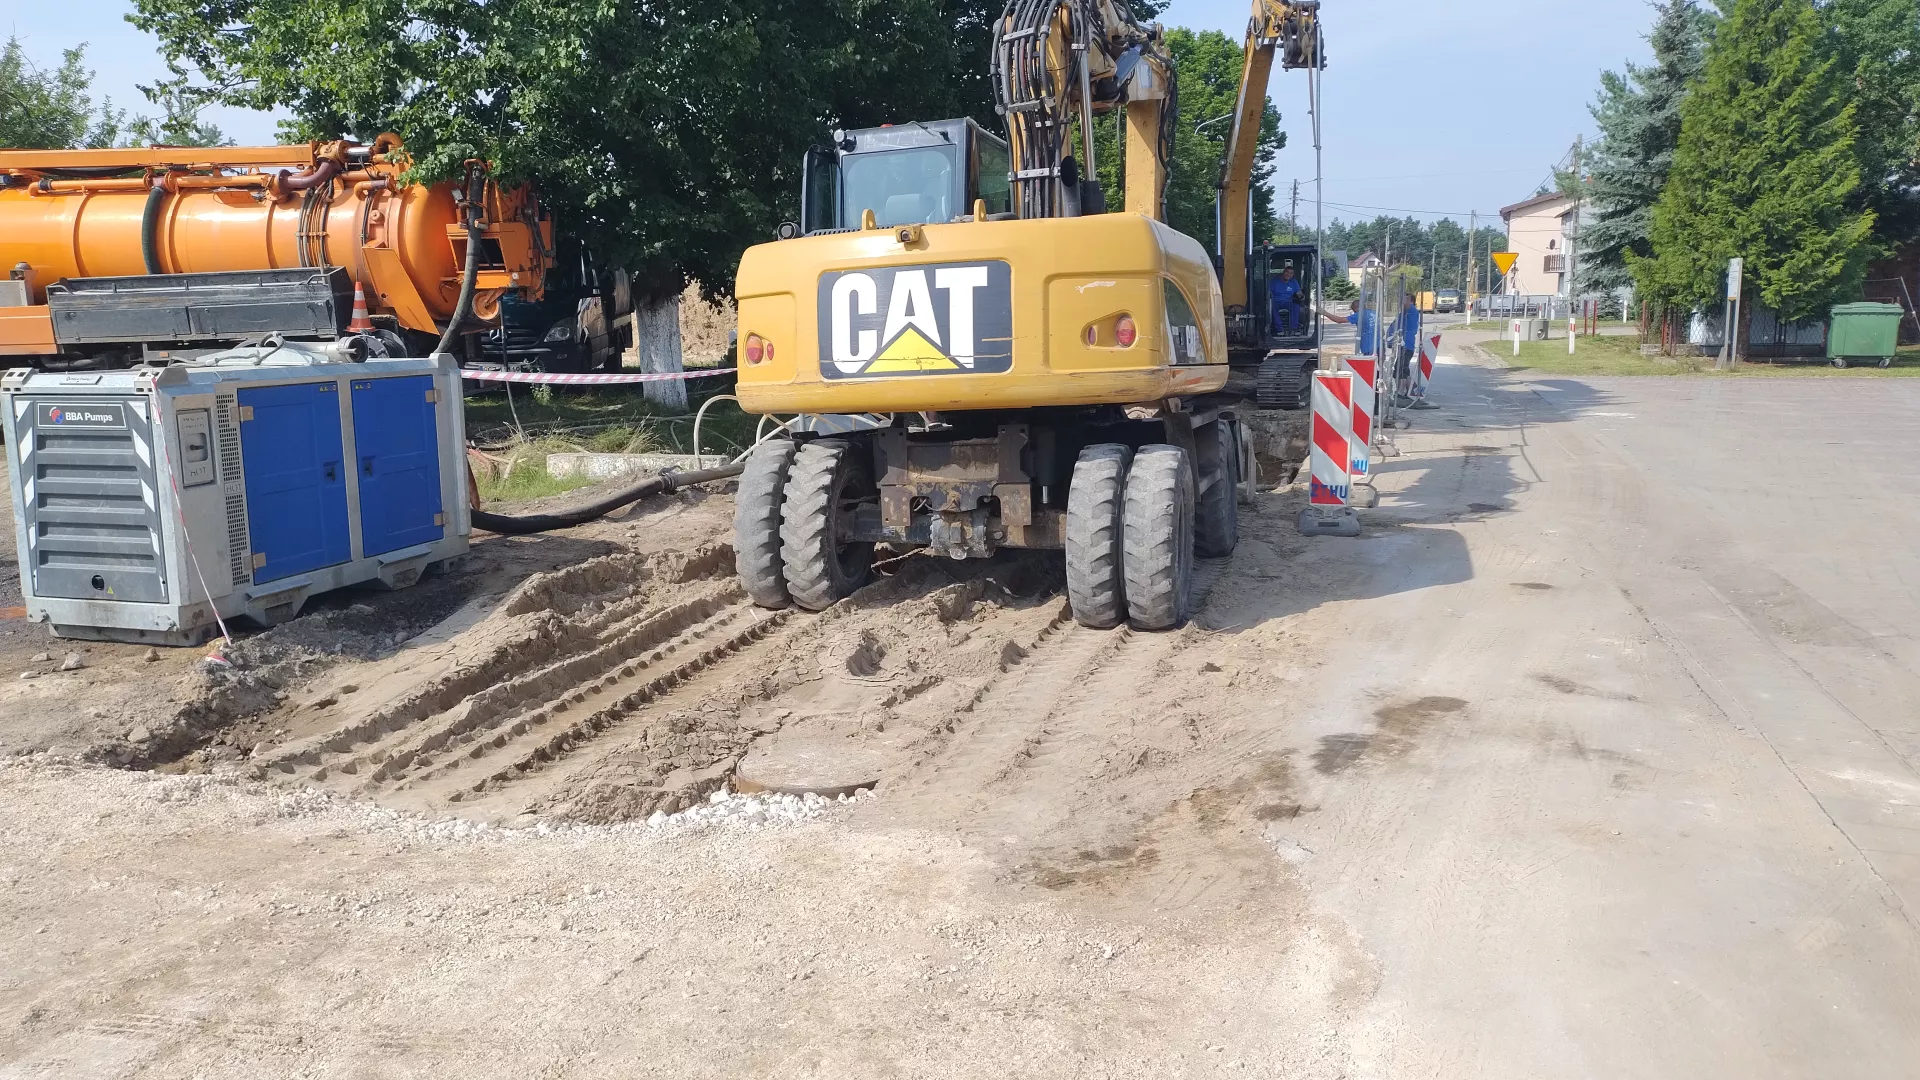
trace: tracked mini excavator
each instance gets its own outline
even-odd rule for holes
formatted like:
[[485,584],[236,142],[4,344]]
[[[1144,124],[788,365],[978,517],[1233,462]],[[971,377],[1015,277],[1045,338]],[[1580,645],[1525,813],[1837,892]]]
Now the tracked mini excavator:
[[[1221,182],[1220,257],[1165,223],[1165,191],[1175,134],[1176,72],[1159,25],[1140,22],[1121,0],[1012,0],[995,26],[992,72],[1005,139],[963,118],[835,133],[833,146],[811,148],[803,165],[801,222],[744,254],[737,278],[741,405],[752,413],[799,414],[788,437],[760,444],[740,480],[735,528],[737,568],[744,589],[762,606],[825,609],[868,581],[875,544],[919,545],[956,559],[989,557],[1002,547],[1064,550],[1070,609],[1082,625],[1170,629],[1189,617],[1194,556],[1224,556],[1234,550],[1250,448],[1241,420],[1256,402],[1231,388],[1235,357],[1258,369],[1273,353],[1263,282],[1252,281],[1247,206],[1268,73],[1277,54],[1287,68],[1322,64],[1317,2],[1257,0],[1247,39],[1245,76]],[[1124,127],[1124,208],[1108,209],[1096,176],[1095,117],[1118,110]]]

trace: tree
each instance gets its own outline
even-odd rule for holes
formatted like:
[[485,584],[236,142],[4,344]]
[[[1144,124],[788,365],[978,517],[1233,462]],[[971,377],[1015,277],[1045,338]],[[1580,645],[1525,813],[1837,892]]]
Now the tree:
[[728,0],[676,5],[570,0],[138,0],[132,22],[157,35],[170,62],[199,73],[209,97],[242,107],[290,109],[295,139],[401,133],[415,159],[410,178],[429,181],[456,175],[467,158],[485,158],[504,181],[533,180],[566,229],[589,239],[607,265],[627,267],[642,297],[676,298],[690,275],[714,291],[729,288],[740,253],[797,211],[800,158],[808,143],[825,142],[833,128],[960,115],[993,119],[987,74],[988,22],[1000,9],[981,0]]
[[1589,202],[1581,235],[1578,268],[1581,289],[1608,292],[1629,284],[1628,253],[1643,258],[1652,254],[1648,238],[1652,210],[1666,182],[1681,135],[1681,104],[1702,71],[1706,44],[1712,35],[1713,17],[1691,0],[1667,0],[1657,6],[1658,17],[1648,38],[1655,58],[1651,67],[1626,66],[1625,74],[1602,72],[1599,97],[1590,108],[1601,138],[1586,151],[1584,193]]
[[1762,302],[1789,320],[1813,317],[1835,301],[1857,296],[1872,251],[1873,212],[1854,208],[1861,184],[1856,111],[1835,60],[1823,50],[1821,17],[1809,0],[1735,0],[1706,53],[1704,76],[1682,105],[1682,133],[1667,183],[1651,215],[1651,257],[1628,256],[1634,277],[1650,299],[1680,306],[1705,306],[1720,297],[1728,258],[1746,259],[1746,280]]
[[17,38],[9,38],[0,54],[0,145],[17,148],[52,149],[114,145],[120,137],[125,114],[113,108],[110,100],[103,100],[96,114],[88,90],[94,74],[84,67],[84,44],[64,51],[60,67],[46,73],[32,66]]
[[1920,0],[1827,0],[1821,10],[1829,29],[1827,46],[1858,112],[1859,152],[1863,181],[1856,204],[1873,211],[1876,218],[1876,239],[1883,248],[1896,248],[1920,238]]
[[150,101],[163,109],[159,119],[138,114],[128,125],[126,142],[133,145],[228,146],[233,144],[216,125],[198,119],[206,104],[206,94],[189,86],[187,77],[183,73],[170,80],[140,88]]

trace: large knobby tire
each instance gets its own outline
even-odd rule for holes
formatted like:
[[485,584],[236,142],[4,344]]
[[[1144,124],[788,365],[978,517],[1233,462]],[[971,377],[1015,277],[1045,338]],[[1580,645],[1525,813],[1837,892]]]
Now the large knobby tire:
[[1123,559],[1127,605],[1131,624],[1143,630],[1171,630],[1183,624],[1189,615],[1194,551],[1195,486],[1192,467],[1185,451],[1173,445],[1157,444],[1142,448],[1136,455],[1127,477],[1124,519]]
[[735,564],[740,585],[755,604],[772,609],[786,608],[792,602],[785,582],[781,530],[783,496],[797,449],[791,440],[777,439],[758,444],[748,458],[738,484],[734,529]]
[[1069,487],[1065,540],[1068,596],[1075,621],[1092,628],[1108,629],[1119,625],[1126,617],[1122,547],[1126,478],[1133,451],[1120,444],[1099,444],[1083,448],[1076,462]]
[[1231,555],[1238,542],[1239,480],[1240,454],[1232,425],[1227,420],[1218,420],[1195,432],[1200,474],[1199,487],[1211,478],[1214,482],[1197,496],[1195,518],[1195,552],[1201,557],[1217,558]]
[[867,471],[858,452],[842,440],[819,440],[800,446],[787,480],[780,524],[786,588],[796,604],[811,611],[823,610],[851,594],[870,580],[874,543],[848,540],[853,507],[865,493]]

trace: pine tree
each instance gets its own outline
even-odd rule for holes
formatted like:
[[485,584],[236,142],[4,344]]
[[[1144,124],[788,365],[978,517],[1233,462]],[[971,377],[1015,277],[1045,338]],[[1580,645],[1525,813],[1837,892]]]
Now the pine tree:
[[1650,299],[1674,305],[1708,305],[1721,297],[1728,258],[1745,258],[1748,293],[1789,320],[1819,316],[1832,302],[1857,296],[1870,256],[1874,214],[1854,208],[1861,183],[1856,108],[1834,59],[1823,50],[1823,23],[1811,0],[1734,0],[1707,51],[1703,78],[1682,103],[1682,133],[1668,181],[1651,215],[1651,258],[1628,257],[1634,277]]
[[1652,209],[1666,181],[1681,134],[1681,105],[1690,86],[1701,76],[1705,46],[1712,34],[1713,16],[1690,0],[1670,0],[1657,6],[1658,17],[1648,39],[1655,57],[1652,67],[1627,66],[1625,73],[1603,72],[1598,100],[1590,108],[1601,136],[1586,154],[1587,177],[1584,188],[1589,204],[1581,239],[1580,286],[1583,290],[1610,291],[1629,284],[1628,252],[1643,257],[1651,254],[1648,236]]
[[1828,0],[1822,6],[1831,52],[1858,110],[1863,183],[1858,202],[1876,213],[1876,240],[1890,249],[1920,239],[1920,117],[1920,0]]

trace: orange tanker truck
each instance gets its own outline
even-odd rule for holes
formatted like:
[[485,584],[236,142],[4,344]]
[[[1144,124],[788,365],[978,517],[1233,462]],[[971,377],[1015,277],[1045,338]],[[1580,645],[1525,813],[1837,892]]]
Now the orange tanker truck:
[[[339,141],[272,147],[164,147],[88,150],[0,150],[0,367],[90,368],[185,359],[272,333],[353,355],[420,355],[497,320],[503,297],[540,300],[553,259],[552,223],[531,189],[493,184],[475,162],[461,181],[409,185],[402,178],[410,163],[398,136],[382,135],[371,146]],[[364,296],[372,322],[351,325],[356,285]]]

